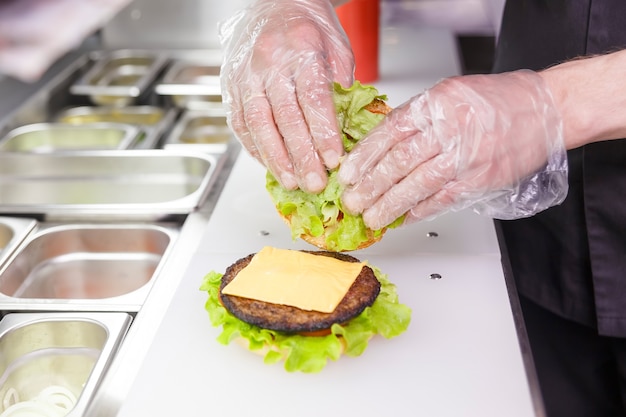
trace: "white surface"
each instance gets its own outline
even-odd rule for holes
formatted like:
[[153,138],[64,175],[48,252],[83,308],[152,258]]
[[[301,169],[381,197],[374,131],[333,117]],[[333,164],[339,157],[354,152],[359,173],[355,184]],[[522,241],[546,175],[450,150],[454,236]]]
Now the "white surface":
[[[229,264],[267,244],[285,248],[309,247],[292,241],[284,225],[276,223],[276,231],[265,237],[257,236],[258,223],[270,224],[275,215],[272,207],[254,199],[246,200],[244,211],[233,210],[232,194],[248,179],[248,189],[255,187],[258,179],[256,164],[245,154],[241,154],[224,194],[207,228],[204,239],[187,270],[121,412],[121,416],[192,416],[209,414],[223,416],[271,415],[275,417],[290,416],[318,416],[322,405],[333,408],[333,415],[360,416],[399,415],[509,417],[534,415],[498,254],[493,251],[493,231],[488,223],[480,222],[472,226],[464,215],[441,218],[439,230],[455,230],[457,237],[448,239],[449,246],[424,242],[421,234],[385,235],[385,249],[360,252],[358,256],[381,268],[398,287],[401,301],[412,308],[412,324],[405,334],[390,340],[375,338],[360,358],[342,358],[317,375],[289,374],[279,365],[264,365],[261,358],[236,345],[222,346],[215,341],[220,330],[211,326],[204,308],[207,295],[197,290],[204,275],[211,270],[223,272]],[[430,273],[441,273],[442,280],[430,280]]]
[[[502,417],[533,416],[533,408],[501,267],[492,221],[467,212],[450,214],[433,221],[390,231],[378,245],[353,254],[380,268],[397,286],[401,301],[412,308],[412,322],[407,332],[394,339],[373,338],[363,356],[331,362],[320,374],[287,373],[280,364],[264,365],[260,357],[236,345],[222,346],[215,339],[221,330],[212,327],[204,308],[207,295],[198,289],[204,275],[212,270],[223,272],[228,265],[265,245],[287,248],[312,248],[301,242],[293,242],[287,228],[278,217],[264,189],[264,170],[243,152],[237,162],[205,231],[204,236],[183,277],[119,415],[124,416],[244,416],[301,417],[325,415],[355,416]],[[398,60],[378,85],[396,104],[455,69],[456,62],[444,48],[453,46],[451,37],[433,32],[415,32],[414,47],[424,46],[431,54],[426,62],[418,56],[398,56]],[[407,73],[412,64],[427,62],[422,76]],[[441,237],[426,238],[427,231],[436,231]],[[441,274],[442,280],[430,280],[431,273]],[[440,58],[441,67],[437,75],[435,61]]]

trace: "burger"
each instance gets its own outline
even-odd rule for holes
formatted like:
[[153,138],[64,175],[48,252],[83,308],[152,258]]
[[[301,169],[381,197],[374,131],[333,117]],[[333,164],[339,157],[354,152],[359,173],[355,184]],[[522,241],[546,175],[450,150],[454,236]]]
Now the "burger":
[[370,339],[377,334],[389,339],[402,333],[409,327],[411,312],[409,306],[399,303],[396,288],[380,270],[348,254],[328,251],[299,251],[265,247],[260,251],[237,260],[222,273],[212,271],[205,276],[200,289],[209,293],[205,306],[212,325],[222,329],[217,341],[226,345],[234,341],[263,356],[265,363],[271,364],[283,361],[286,371],[311,373],[321,371],[330,360],[336,360],[342,355],[356,357],[364,352]]
[[[268,170],[266,177],[266,187],[279,214],[291,229],[291,235],[294,240],[300,238],[320,249],[338,252],[362,249],[379,241],[387,229],[395,227],[403,222],[404,215],[383,229],[371,230],[365,224],[360,214],[352,215],[344,211],[340,199],[343,189],[337,179],[338,167],[328,171],[328,182],[326,188],[318,194],[308,193],[300,189],[286,190]],[[344,88],[336,82],[334,86],[334,102],[345,151],[349,153],[353,146],[386,116],[392,110],[386,103],[386,96],[380,95],[375,87],[363,85],[357,81],[349,88]]]

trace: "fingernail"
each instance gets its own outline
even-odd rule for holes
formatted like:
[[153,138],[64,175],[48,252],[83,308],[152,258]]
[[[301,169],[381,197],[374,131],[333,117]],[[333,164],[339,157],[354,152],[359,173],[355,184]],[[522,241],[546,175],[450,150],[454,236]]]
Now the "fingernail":
[[313,172],[309,172],[305,177],[305,182],[307,189],[311,192],[319,192],[323,190],[325,186],[325,181],[321,176]]
[[343,184],[350,185],[354,182],[352,182],[352,177],[354,174],[354,170],[348,163],[347,165],[345,160],[344,160],[339,168],[338,178],[340,183]]
[[354,193],[350,192],[350,190],[346,190],[343,194],[341,198],[344,207],[349,213],[354,214],[358,214],[361,212],[358,195]]
[[383,226],[378,218],[380,216],[377,216],[372,210],[368,210],[363,213],[362,218],[363,216],[363,220],[367,227],[373,230],[377,230],[382,228]]
[[323,160],[326,166],[331,169],[335,168],[339,163],[339,155],[336,151],[331,149],[324,152],[322,155]]
[[298,183],[296,178],[293,174],[289,173],[283,173],[280,178],[282,184],[285,188],[290,190],[294,189],[298,187]]

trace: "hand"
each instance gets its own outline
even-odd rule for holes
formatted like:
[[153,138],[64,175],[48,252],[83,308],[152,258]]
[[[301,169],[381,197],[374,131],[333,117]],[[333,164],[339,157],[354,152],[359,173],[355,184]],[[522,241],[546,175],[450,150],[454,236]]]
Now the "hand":
[[446,79],[392,111],[387,117],[353,148],[342,163],[339,172],[339,181],[348,187],[341,198],[345,208],[352,213],[363,213],[365,223],[372,229],[379,229],[406,213],[405,223],[434,217],[450,210],[458,210],[471,206],[480,213],[503,219],[526,217],[561,202],[567,193],[567,164],[561,117],[555,106],[550,92],[539,73],[523,70],[499,75],[474,75]]
[[334,108],[332,92],[333,80],[347,87],[353,83],[354,60],[349,42],[338,21],[332,5],[328,0],[259,0],[221,26],[220,34],[224,55],[224,63],[221,70],[222,94],[226,105],[229,124],[245,148],[257,159],[265,165],[285,188],[292,189],[299,187],[308,192],[320,192],[327,184],[327,169],[335,168],[344,152]]

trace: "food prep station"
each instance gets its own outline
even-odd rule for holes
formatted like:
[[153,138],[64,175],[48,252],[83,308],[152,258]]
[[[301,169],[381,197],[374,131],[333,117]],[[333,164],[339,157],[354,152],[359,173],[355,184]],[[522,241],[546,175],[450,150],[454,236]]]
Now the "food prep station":
[[[189,214],[206,208],[217,190],[230,145],[237,146],[226,125],[219,89],[219,62],[216,51],[207,51],[200,62],[190,51],[82,50],[31,96],[17,104],[0,122],[0,347],[0,414],[40,408],[41,397],[61,399],[69,417],[88,415],[88,409],[131,330],[142,325],[140,313],[156,282],[165,281],[184,265],[184,252],[189,251],[184,232]],[[190,89],[190,85],[208,86],[203,90]]]
[[[317,375],[289,374],[279,365],[264,365],[261,359],[237,346],[222,346],[215,341],[219,330],[211,327],[203,305],[207,297],[198,288],[204,275],[212,270],[222,272],[232,262],[267,245],[297,249],[312,248],[293,239],[264,192],[264,169],[241,149],[227,125],[219,89],[219,50],[87,49],[65,56],[49,78],[0,121],[0,413],[16,402],[34,398],[48,386],[64,386],[74,397],[68,416],[261,415],[270,408],[272,416],[315,416],[325,406],[342,415],[543,416],[513,283],[503,274],[493,222],[466,211],[388,232],[379,244],[353,254],[381,268],[398,287],[400,299],[414,310],[410,331],[392,340],[373,340],[361,358],[342,358]],[[382,30],[381,77],[375,84],[394,107],[443,77],[460,73],[453,36],[442,30],[389,27]],[[415,48],[426,60],[406,52]]]

